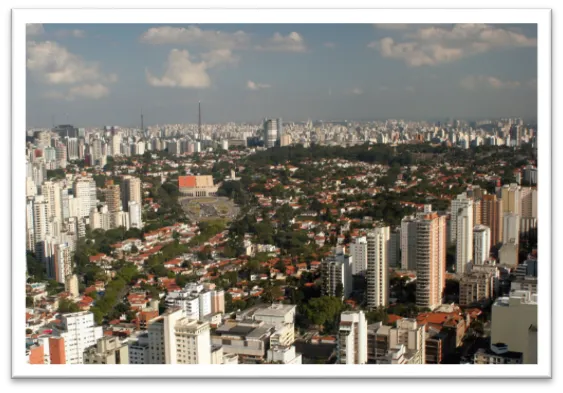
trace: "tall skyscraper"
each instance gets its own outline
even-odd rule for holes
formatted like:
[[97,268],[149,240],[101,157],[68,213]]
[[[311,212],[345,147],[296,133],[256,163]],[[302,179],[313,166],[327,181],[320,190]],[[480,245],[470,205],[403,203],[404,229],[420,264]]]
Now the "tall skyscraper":
[[55,218],[62,222],[63,217],[62,212],[62,191],[61,184],[57,182],[49,181],[45,181],[41,187],[41,193],[45,198],[48,203],[48,219]]
[[347,298],[352,293],[352,270],[353,258],[350,256],[342,254],[338,254],[324,259],[321,264],[322,291],[325,296],[336,296],[340,287],[342,290],[342,298]]
[[445,284],[446,248],[446,217],[433,212],[417,218],[416,223],[416,256],[417,266],[416,295],[416,302],[417,306],[433,309],[441,304],[443,291]]
[[138,203],[134,201],[130,201],[129,204],[129,223],[131,227],[135,228],[142,229],[143,225],[142,218],[142,211],[141,207]]
[[45,244],[44,245],[45,238],[48,234],[48,203],[43,195],[39,195],[34,197],[33,204],[33,223],[34,243],[35,253],[37,258],[43,257]]
[[491,233],[490,228],[484,225],[476,225],[473,230],[474,244],[474,259],[473,263],[476,265],[483,265],[489,258],[490,251],[491,245]]
[[129,202],[132,201],[137,202],[138,206],[142,206],[141,187],[141,181],[139,178],[131,176],[124,176],[122,183],[122,187],[121,191],[122,195],[122,204],[123,210],[129,211]]
[[456,274],[462,274],[469,270],[469,267],[473,260],[473,227],[474,229],[473,220],[473,201],[469,200],[465,206],[459,208],[457,212],[457,223],[456,228],[457,232],[456,241]]
[[[450,217],[450,228],[451,232],[450,236],[450,240],[452,244],[456,244],[458,231],[457,228],[457,224],[458,222],[457,217],[461,209],[473,204],[472,198],[468,197],[466,192],[459,194],[456,198],[451,201]],[[473,211],[471,208],[471,215],[473,215]]]
[[501,190],[502,200],[502,213],[512,213],[519,214],[520,212],[521,199],[520,196],[521,187],[516,184],[517,183],[513,183],[509,185],[503,185]]
[[92,177],[81,176],[77,178],[74,182],[73,187],[73,191],[74,197],[80,200],[78,211],[79,217],[88,217],[91,209],[96,207],[97,200],[96,195],[96,183]]
[[113,181],[109,181],[106,183],[106,187],[104,191],[105,201],[108,207],[108,210],[110,214],[110,226],[113,228],[117,227],[116,224],[115,213],[122,211],[120,186],[117,184],[113,184]]
[[520,226],[520,218],[519,214],[507,212],[503,216],[503,244],[509,243],[513,243],[517,245],[519,244]]
[[417,266],[416,246],[417,238],[416,230],[417,226],[416,218],[413,216],[408,216],[402,219],[401,224],[400,236],[401,236],[400,244],[401,252],[401,270],[416,270]]
[[365,236],[353,238],[349,247],[350,253],[353,259],[352,273],[355,275],[362,274],[367,270],[368,263],[367,260],[367,246],[368,248],[366,237]]
[[367,320],[363,311],[346,311],[341,314],[341,318],[339,328],[337,340],[337,364],[367,364]]
[[490,228],[491,234],[491,246],[495,246],[502,242],[503,235],[502,206],[501,199],[497,200],[496,195],[484,195],[481,201],[481,224],[482,224]]
[[66,142],[67,152],[67,156],[69,161],[76,160],[79,158],[79,152],[78,139],[76,138],[65,138]]
[[264,119],[263,125],[263,129],[264,135],[263,134],[264,142],[264,147],[269,148],[274,147],[278,138],[278,132],[277,125],[278,123],[276,119]]
[[389,253],[390,231],[390,227],[380,227],[368,233],[367,238],[367,292],[367,305],[369,309],[374,309],[380,307],[387,307],[389,302],[389,277],[388,273],[389,267]]

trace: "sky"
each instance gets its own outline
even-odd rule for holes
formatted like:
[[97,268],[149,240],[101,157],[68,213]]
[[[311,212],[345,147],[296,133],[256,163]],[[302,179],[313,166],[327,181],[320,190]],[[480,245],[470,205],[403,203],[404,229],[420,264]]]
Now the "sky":
[[535,118],[537,114],[537,25],[442,24],[438,25],[390,24],[253,24],[193,25],[101,24],[27,24],[26,62],[27,128],[66,123],[81,127],[96,127],[106,125],[139,126],[142,111],[146,125],[197,122],[197,106],[201,100],[203,123],[244,122],[258,123],[264,117],[281,117],[286,121],[325,120],[368,120],[397,118],[414,120],[473,119],[511,117]]

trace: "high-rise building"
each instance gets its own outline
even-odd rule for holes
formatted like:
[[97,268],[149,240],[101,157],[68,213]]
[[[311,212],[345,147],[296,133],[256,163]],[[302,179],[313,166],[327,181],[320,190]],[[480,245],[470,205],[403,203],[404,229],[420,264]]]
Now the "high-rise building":
[[367,262],[367,241],[365,236],[353,238],[351,244],[350,242],[349,251],[353,261],[352,272],[354,275],[363,274],[366,272],[368,263]]
[[512,243],[519,244],[520,232],[520,216],[521,215],[509,212],[505,212],[503,216],[503,243]]
[[433,212],[417,218],[416,223],[416,253],[417,269],[416,292],[416,302],[417,306],[433,309],[441,304],[445,285],[446,249],[446,217]]
[[97,200],[96,195],[96,183],[92,177],[81,176],[77,178],[74,182],[73,186],[73,190],[74,198],[79,199],[78,213],[77,211],[79,217],[89,217],[91,209],[96,207]]
[[468,273],[463,274],[459,282],[460,287],[459,292],[459,304],[464,307],[473,305],[477,303],[482,303],[490,300],[493,294],[492,289],[494,285],[494,277],[489,272],[481,272],[473,271]]
[[99,339],[98,339],[96,344],[86,349],[84,353],[84,364],[129,364],[129,348],[127,344],[122,344],[118,337],[109,336],[105,336]]
[[537,335],[533,334],[533,330],[537,331],[538,323],[538,306],[537,295],[533,295],[528,291],[513,291],[509,297],[502,297],[497,299],[492,307],[491,330],[491,343],[503,343],[508,346],[508,350],[523,353],[523,364],[532,364],[532,360],[537,362],[537,356],[531,348],[537,349]]
[[467,204],[459,207],[456,217],[457,221],[456,229],[457,233],[456,238],[456,274],[462,274],[468,271],[470,265],[473,261],[473,254],[474,250],[473,245],[473,201],[469,199]]
[[[457,244],[457,236],[458,232],[457,227],[458,222],[457,217],[459,213],[463,208],[467,208],[469,205],[473,206],[473,202],[472,198],[468,197],[466,192],[459,194],[456,198],[451,201],[451,214],[450,223],[451,221],[450,229],[451,231],[450,240],[452,244]],[[473,210],[471,207],[471,221],[473,214]]]
[[481,199],[474,199],[473,204],[473,225],[477,225],[481,224],[482,208],[482,204]]
[[79,158],[79,150],[78,139],[76,138],[65,138],[66,142],[67,153],[67,157],[69,161],[76,160]]
[[275,119],[264,119],[263,125],[263,129],[264,147],[269,148],[274,147],[278,138],[278,121]]
[[34,201],[33,203],[34,198],[27,198],[26,205],[26,250],[33,252],[35,252],[35,245],[34,224]]
[[130,201],[129,204],[129,219],[130,227],[135,228],[142,229],[143,227],[142,214],[141,206],[135,201]]
[[211,364],[211,350],[210,327],[208,322],[193,320],[186,318],[182,318],[176,322],[174,328],[176,351],[177,358],[175,363],[180,364]]
[[517,183],[513,183],[509,185],[503,185],[501,190],[502,206],[502,213],[509,213],[520,214],[521,200],[520,196],[521,188]]
[[366,276],[367,280],[367,305],[369,309],[374,309],[380,307],[387,307],[389,303],[389,253],[390,231],[390,227],[379,227],[367,234],[367,272]]
[[33,239],[34,243],[35,253],[38,258],[44,254],[44,249],[45,245],[44,243],[45,239],[48,234],[48,203],[43,195],[39,195],[34,197],[33,204],[33,231],[34,237]]
[[60,183],[51,181],[45,181],[41,187],[41,195],[43,195],[48,203],[48,210],[47,214],[49,219],[56,218],[61,222],[63,217],[62,212],[62,188]]
[[121,193],[122,191],[122,205],[123,209],[128,211],[129,207],[129,202],[132,201],[136,202],[140,206],[142,206],[141,185],[141,181],[139,178],[131,176],[127,176],[123,177]]
[[222,290],[212,290],[211,293],[211,312],[214,313],[224,313],[225,311],[225,300],[224,291]]
[[491,246],[495,246],[502,242],[503,237],[502,216],[502,201],[497,199],[496,195],[484,195],[481,201],[481,224],[482,224],[490,228],[491,234]]
[[55,280],[60,283],[64,284],[67,278],[72,275],[72,251],[70,246],[65,243],[60,244],[54,244],[54,257],[51,259],[52,263],[47,266],[47,274],[49,278]]
[[53,329],[53,337],[60,337],[64,339],[64,344],[66,364],[83,364],[84,350],[96,344],[103,334],[101,326],[95,326],[93,312],[82,312],[70,313],[61,315],[61,324]]
[[389,256],[389,267],[396,268],[401,268],[401,231],[400,226],[390,231],[390,235],[389,250],[388,252]]
[[524,168],[523,175],[523,184],[528,186],[537,185],[537,168],[532,166],[533,165],[528,165]]
[[475,225],[473,231],[474,252],[473,259],[473,263],[476,265],[482,265],[489,260],[490,251],[491,245],[491,233],[490,228],[484,225]]
[[367,364],[367,320],[363,311],[346,311],[341,314],[339,329],[337,339],[337,364]]
[[353,258],[350,256],[342,254],[338,254],[324,259],[321,264],[322,291],[325,296],[337,296],[337,294],[341,289],[343,299],[349,297],[352,291],[352,270]]
[[110,226],[113,228],[119,227],[116,223],[115,213],[122,212],[121,197],[121,192],[119,184],[113,184],[113,181],[106,182],[106,187],[104,191],[103,191],[107,207],[110,214]]
[[400,236],[401,236],[400,246],[401,250],[401,270],[416,270],[417,259],[416,254],[416,246],[417,236],[416,232],[417,224],[415,216],[408,216],[402,219],[401,224]]

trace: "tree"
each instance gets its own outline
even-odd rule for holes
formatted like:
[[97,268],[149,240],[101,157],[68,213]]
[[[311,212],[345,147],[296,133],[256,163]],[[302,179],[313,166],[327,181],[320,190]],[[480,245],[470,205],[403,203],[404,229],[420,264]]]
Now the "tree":
[[64,299],[64,298],[59,300],[59,304],[58,311],[61,313],[69,313],[76,312],[80,311],[80,309],[76,303],[69,299]]
[[26,307],[30,308],[34,306],[34,301],[32,297],[27,296],[26,299]]
[[139,250],[138,249],[136,245],[132,245],[131,249],[131,253],[135,254],[138,253]]
[[322,328],[327,322],[335,323],[337,318],[338,318],[343,307],[341,299],[329,296],[324,296],[311,299],[304,307],[304,313],[308,320],[314,324]]
[[343,284],[339,282],[336,286],[335,291],[335,297],[336,297],[340,299],[343,297]]

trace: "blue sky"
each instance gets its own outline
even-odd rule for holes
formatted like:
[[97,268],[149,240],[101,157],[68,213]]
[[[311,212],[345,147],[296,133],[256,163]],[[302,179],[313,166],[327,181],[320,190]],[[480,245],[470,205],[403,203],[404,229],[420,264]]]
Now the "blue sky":
[[302,121],[307,119],[340,120],[344,119],[361,120],[387,118],[425,119],[503,117],[516,116],[535,118],[537,110],[537,33],[535,25],[414,25],[321,24],[169,25],[114,24],[49,25],[28,25],[27,50],[27,127],[51,126],[53,116],[56,123],[69,122],[78,126],[137,125],[141,107],[147,124],[197,122],[197,101],[202,101],[204,122],[248,121],[256,122],[265,117],[282,117],[288,120]]

